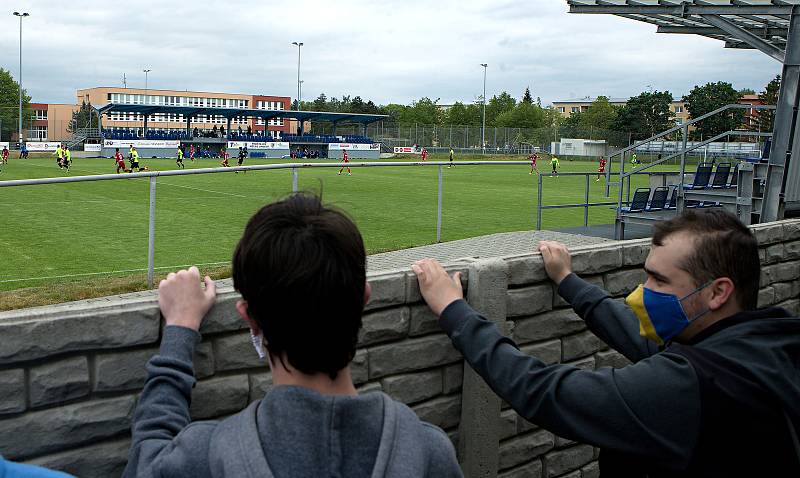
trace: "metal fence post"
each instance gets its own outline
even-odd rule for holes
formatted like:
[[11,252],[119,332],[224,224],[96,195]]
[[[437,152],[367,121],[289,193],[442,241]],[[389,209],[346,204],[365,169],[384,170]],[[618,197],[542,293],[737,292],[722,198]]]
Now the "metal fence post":
[[584,227],[588,227],[589,203],[589,195],[590,179],[590,175],[586,174],[585,186],[584,219]]
[[156,188],[156,176],[150,176],[149,209],[148,245],[148,265],[147,280],[148,288],[152,289],[154,285],[154,247],[155,225]]
[[538,180],[537,195],[537,221],[536,230],[542,230],[542,173],[537,175]]
[[298,173],[297,168],[292,168],[292,192],[295,193],[298,191]]
[[443,169],[442,165],[438,165],[438,193],[437,216],[437,226],[436,239],[437,243],[441,242],[442,211],[443,191]]

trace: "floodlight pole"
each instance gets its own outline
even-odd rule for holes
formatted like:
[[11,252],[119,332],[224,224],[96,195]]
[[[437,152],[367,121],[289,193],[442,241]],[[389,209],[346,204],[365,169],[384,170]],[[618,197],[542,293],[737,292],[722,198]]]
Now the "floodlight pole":
[[485,155],[485,137],[486,115],[486,77],[488,64],[484,63],[480,64],[484,69],[483,90],[483,97],[482,104],[483,102],[482,123],[482,133],[481,137],[482,141],[482,154]]
[[153,70],[149,69],[143,69],[143,71],[145,74],[145,104],[147,103],[147,99],[148,81],[148,73]]
[[22,21],[24,17],[30,16],[29,13],[25,12],[20,13],[15,11],[12,15],[18,16],[20,21],[19,36],[19,110],[18,133],[18,140],[21,145],[23,141],[22,134],[22,99],[23,93],[22,70]]
[[301,47],[305,44],[302,42],[291,42],[298,47],[297,80],[298,86],[297,107],[297,111],[301,111],[301,91],[300,68],[300,63]]

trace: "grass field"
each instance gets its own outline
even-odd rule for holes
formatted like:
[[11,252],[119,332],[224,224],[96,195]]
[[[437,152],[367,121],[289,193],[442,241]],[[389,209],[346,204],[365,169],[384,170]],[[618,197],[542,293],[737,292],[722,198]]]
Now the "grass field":
[[[147,179],[126,180],[0,188],[0,309],[80,298],[143,288],[147,257],[149,185]],[[285,170],[158,178],[157,188],[155,265],[160,272],[191,264],[204,264],[204,270],[215,270],[217,276],[225,276],[227,262],[249,216],[262,206],[291,192],[291,172]],[[299,189],[321,192],[325,201],[346,210],[361,228],[369,253],[400,249],[436,242],[437,167],[386,167],[382,168],[353,168],[353,176],[336,176],[337,168],[300,169]],[[499,232],[536,229],[537,176],[528,174],[529,166],[461,166],[444,170],[442,241],[447,241]],[[543,178],[543,203],[550,205],[583,202],[585,177]],[[64,176],[50,156],[21,161],[13,159],[1,169],[0,180]],[[583,225],[583,208],[543,211],[544,230]],[[113,160],[74,158],[71,176],[114,173]],[[596,172],[597,163],[561,161],[561,172]],[[613,222],[613,211],[607,207],[591,208],[590,224]],[[173,169],[175,159],[146,159],[142,162],[152,170]],[[603,181],[597,182],[590,180],[590,201],[605,201]],[[186,169],[218,166],[217,160],[186,161]],[[247,165],[285,161],[248,159]],[[486,157],[519,161],[522,157]],[[646,176],[633,181],[646,186]]]

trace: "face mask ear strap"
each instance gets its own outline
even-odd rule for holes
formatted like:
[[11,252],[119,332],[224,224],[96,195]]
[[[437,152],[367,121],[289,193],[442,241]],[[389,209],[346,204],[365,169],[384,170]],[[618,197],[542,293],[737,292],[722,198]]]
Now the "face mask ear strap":
[[713,283],[716,279],[711,279],[693,291],[678,300],[682,302],[684,300],[701,291]]

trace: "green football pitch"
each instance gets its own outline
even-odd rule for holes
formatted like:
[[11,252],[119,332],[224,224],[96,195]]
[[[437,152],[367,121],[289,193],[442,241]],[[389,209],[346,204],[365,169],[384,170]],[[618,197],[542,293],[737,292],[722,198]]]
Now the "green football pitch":
[[[4,291],[129,274],[141,274],[147,267],[149,184],[147,178],[0,188],[0,291]],[[234,247],[248,218],[261,206],[291,193],[292,181],[291,169],[266,171],[163,177],[157,179],[155,241],[155,266],[160,272],[191,264],[211,266],[228,264]],[[436,242],[437,167],[422,166],[353,168],[353,176],[337,175],[338,168],[299,169],[299,190],[322,192],[323,200],[348,212],[362,231],[369,254]],[[529,166],[461,166],[444,168],[443,191],[442,242],[507,231],[536,229],[537,175],[529,175]],[[586,177],[543,177],[543,203],[548,205],[583,203]],[[65,176],[51,157],[12,160],[1,168],[0,180]],[[542,229],[555,229],[583,225],[583,208],[544,210]],[[74,159],[70,176],[112,173],[116,170],[112,159]],[[612,187],[611,200],[604,197],[604,180],[590,178],[590,202],[613,201],[617,194]],[[613,222],[613,209],[604,206],[590,208],[590,224]],[[597,163],[561,161],[561,172],[596,172]],[[146,159],[141,162],[152,170],[174,169],[174,159]],[[186,162],[186,169],[216,167],[219,160],[207,159]],[[246,166],[289,161],[248,159]],[[636,177],[633,186],[647,184],[646,176]],[[486,157],[490,159],[519,160],[523,157]],[[545,161],[539,161],[542,169],[550,165]]]

